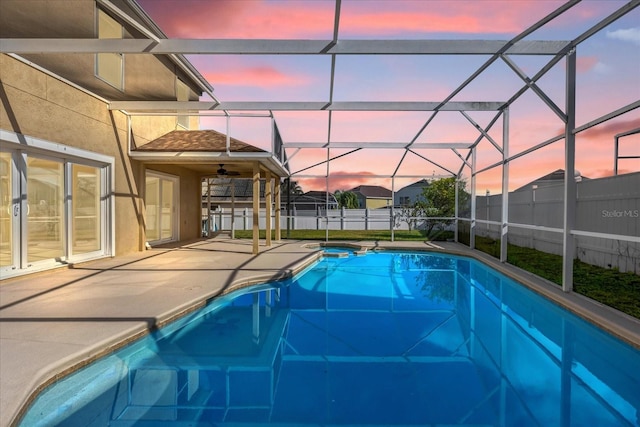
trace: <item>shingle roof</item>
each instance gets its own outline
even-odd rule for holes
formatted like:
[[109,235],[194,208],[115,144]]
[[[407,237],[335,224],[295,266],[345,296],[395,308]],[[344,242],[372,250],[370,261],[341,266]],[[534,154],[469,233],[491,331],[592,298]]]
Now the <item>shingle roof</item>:
[[[136,148],[135,151],[161,152],[226,152],[226,135],[213,130],[174,130],[148,143]],[[233,138],[230,138],[230,152],[264,152],[266,151]]]
[[349,191],[362,194],[364,197],[371,198],[391,198],[392,194],[391,190],[385,188],[380,186],[362,185],[349,190]]
[[293,196],[293,202],[298,203],[310,203],[308,202],[317,203],[326,203],[327,195],[328,194],[329,204],[336,204],[337,202],[333,193],[329,192],[329,193],[322,191],[309,191],[303,194]]
[[427,179],[421,179],[421,180],[414,183],[408,185],[400,189],[398,192],[406,189],[413,188],[417,187],[420,188],[428,187],[430,183],[429,182]]
[[[548,174],[538,178],[522,186],[514,191],[519,191],[528,188],[533,185],[538,185],[553,182],[559,182],[564,180],[565,172],[563,169],[558,169]],[[582,180],[587,180],[590,178],[581,176],[579,171],[576,170],[576,177],[578,177]]]
[[558,180],[564,180],[564,176],[565,174],[563,169],[558,169],[554,171],[531,182],[543,181]]

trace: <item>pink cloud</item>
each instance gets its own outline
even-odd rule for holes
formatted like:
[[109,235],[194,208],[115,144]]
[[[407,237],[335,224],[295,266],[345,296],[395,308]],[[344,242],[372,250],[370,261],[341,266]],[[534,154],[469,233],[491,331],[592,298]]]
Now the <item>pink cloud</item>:
[[375,13],[358,15],[345,18],[341,27],[347,32],[356,34],[373,32],[377,34],[391,34],[398,33],[399,28],[403,31],[426,32],[457,32],[474,33],[481,32],[485,28],[480,20],[474,16],[452,16],[448,17],[432,14],[416,14],[412,12],[381,12]]
[[[330,177],[329,182],[329,191],[334,192],[338,190],[349,190],[360,185],[379,185],[390,188],[389,183],[389,179],[379,178],[375,178],[375,174],[369,171],[332,171],[332,174],[339,175],[344,175],[348,174],[361,175],[357,177]],[[315,177],[311,178],[300,178],[296,180],[305,192],[314,190],[319,191],[324,191],[326,188],[326,179],[323,177]],[[371,176],[371,178],[366,177],[362,177],[362,175]]]
[[[334,20],[334,1],[307,1],[303,2],[247,0],[240,1],[226,0],[209,1],[187,0],[138,0],[143,7],[170,37],[191,38],[312,38],[328,39],[332,37]],[[540,1],[526,1],[510,2],[507,8],[503,1],[461,2],[435,2],[395,1],[387,3],[375,3],[376,10],[372,12],[372,3],[362,2],[343,3],[341,11],[340,33],[351,35],[397,35],[409,33],[435,33],[442,32],[469,33],[518,33],[560,5],[560,1],[546,1],[542,7]]]
[[[615,135],[624,132],[640,127],[640,119],[633,119],[629,120],[615,120],[595,126],[577,134],[578,141],[586,140],[593,141],[613,141]],[[563,127],[558,127],[554,134],[555,135],[563,134],[565,130]]]
[[592,70],[598,63],[598,59],[594,56],[578,56],[576,60],[577,73],[584,73]]
[[600,140],[604,138],[613,141],[613,138],[616,134],[638,128],[640,128],[640,117],[639,119],[625,120],[618,120],[593,127],[579,134],[579,136],[592,140]]
[[296,2],[294,8],[291,2],[280,2],[223,0],[211,1],[187,0],[140,0],[141,5],[170,37],[187,38],[290,38],[303,37],[329,38],[332,32],[333,20],[333,2]]
[[410,32],[423,33],[450,32],[455,33],[518,33],[561,4],[561,2],[546,2],[542,8],[540,2],[532,1],[510,2],[508,8],[502,1],[462,2],[416,2],[395,1],[386,4],[380,3],[381,9],[370,13],[370,4],[356,2],[343,4],[340,30],[350,34],[365,34],[388,35]]
[[[592,171],[590,176],[588,177],[591,178],[597,178],[608,177],[613,176],[613,168],[606,168],[602,169],[597,169]],[[638,171],[639,170],[635,170],[623,168],[618,168],[618,174],[620,175],[630,173],[637,173]]]
[[268,66],[255,66],[253,67],[243,68],[226,71],[218,71],[204,72],[205,78],[215,86],[221,84],[227,85],[244,86],[275,87],[273,86],[299,86],[308,84],[313,80],[310,76],[286,74],[282,72],[274,67]]

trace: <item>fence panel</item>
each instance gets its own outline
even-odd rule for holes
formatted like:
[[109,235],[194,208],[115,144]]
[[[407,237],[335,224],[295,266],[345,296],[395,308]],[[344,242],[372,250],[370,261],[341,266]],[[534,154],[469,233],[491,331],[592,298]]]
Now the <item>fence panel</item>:
[[[640,172],[618,176],[596,179],[586,179],[577,183],[576,222],[575,229],[579,232],[589,232],[640,237]],[[546,186],[515,191],[509,194],[509,223],[531,225],[563,229],[564,195],[563,182]],[[590,264],[640,273],[640,243],[597,237],[576,235],[576,254],[579,259]],[[509,243],[559,255],[562,255],[562,233],[509,226]],[[493,208],[500,205],[496,196],[479,196],[476,200],[476,217],[480,220],[500,221],[500,214]],[[495,239],[499,238],[499,227],[478,223],[477,234]]]
[[[640,237],[640,172],[599,179],[585,179],[577,184],[576,233],[588,232]],[[510,192],[509,197],[509,223],[531,225],[563,229],[563,183]],[[391,209],[345,209],[329,210],[328,216],[322,211],[293,210],[290,223],[291,229],[324,229],[328,226],[330,230],[390,230],[392,225]],[[579,259],[590,264],[640,273],[640,243],[577,234],[576,239],[576,254]],[[562,233],[548,230],[537,230],[514,226],[509,226],[509,243],[555,254],[562,255]],[[477,196],[476,201],[476,219],[501,222],[501,194],[486,196]],[[252,226],[252,209],[235,209],[235,230],[249,230]],[[231,230],[230,209],[222,210],[212,213],[213,230]],[[477,235],[500,239],[500,226],[479,222],[477,226]],[[265,210],[260,209],[260,229],[265,229]],[[400,222],[393,228],[397,230],[408,230],[407,222]],[[287,217],[283,214],[281,220],[281,229],[287,230]]]

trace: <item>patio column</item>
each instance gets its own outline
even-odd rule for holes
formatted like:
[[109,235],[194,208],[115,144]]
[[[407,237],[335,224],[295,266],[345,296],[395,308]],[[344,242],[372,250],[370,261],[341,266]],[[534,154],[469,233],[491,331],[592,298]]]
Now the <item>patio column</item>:
[[260,174],[259,163],[253,163],[253,210],[252,214],[253,240],[253,254],[259,254],[259,216],[260,196],[259,192],[260,186]]
[[265,194],[265,202],[266,242],[266,246],[269,247],[271,246],[271,223],[272,197],[271,174],[269,171],[266,171]]
[[277,177],[274,184],[275,206],[275,240],[280,242],[281,238],[281,200],[280,177]]
[[235,239],[235,224],[234,226],[235,218],[235,182],[233,178],[231,180],[231,239]]
[[211,237],[212,224],[211,207],[211,188],[212,184],[210,178],[207,178],[207,222],[206,220],[207,228],[207,238]]

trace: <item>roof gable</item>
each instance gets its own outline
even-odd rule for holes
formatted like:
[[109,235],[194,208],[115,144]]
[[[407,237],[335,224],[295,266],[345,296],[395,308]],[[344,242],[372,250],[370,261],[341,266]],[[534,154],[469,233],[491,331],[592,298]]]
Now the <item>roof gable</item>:
[[370,198],[391,198],[393,193],[389,190],[381,186],[361,185],[350,190],[348,190],[355,193],[359,193],[365,197]]
[[421,179],[421,180],[414,183],[408,185],[400,189],[398,192],[408,189],[413,188],[424,188],[429,186],[430,184],[428,180],[426,179]]
[[[134,151],[160,152],[226,152],[226,144],[227,136],[219,132],[212,130],[174,130],[148,143],[135,148]],[[234,138],[230,138],[229,152],[265,152],[264,150],[245,143]]]

